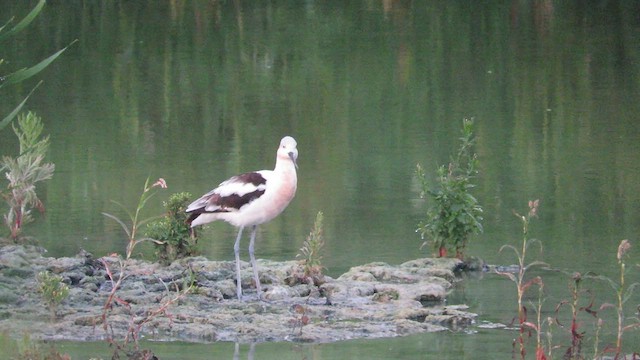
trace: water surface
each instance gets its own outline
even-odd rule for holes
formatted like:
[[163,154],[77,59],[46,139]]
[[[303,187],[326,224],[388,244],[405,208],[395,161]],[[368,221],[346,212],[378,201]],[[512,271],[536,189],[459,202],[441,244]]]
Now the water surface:
[[[457,147],[463,118],[475,120],[480,171],[475,192],[485,210],[485,233],[472,239],[467,253],[504,265],[517,262],[510,254],[497,252],[503,244],[518,244],[521,229],[512,209],[525,213],[528,199],[541,199],[540,217],[532,224],[532,235],[543,242],[545,261],[560,269],[616,276],[615,252],[619,241],[628,237],[634,244],[630,264],[638,263],[640,219],[640,27],[637,1],[581,2],[425,2],[421,1],[283,2],[92,2],[50,2],[32,27],[3,45],[4,70],[32,64],[76,39],[80,40],[38,78],[45,80],[26,106],[41,116],[52,141],[48,160],[56,164],[56,176],[38,189],[48,212],[24,229],[55,256],[74,256],[82,247],[97,256],[125,250],[125,237],[119,226],[101,212],[127,216],[111,200],[134,207],[146,178],[164,177],[170,186],[145,208],[145,217],[161,213],[161,203],[172,192],[189,191],[196,197],[238,172],[272,168],[277,144],[283,135],[293,135],[299,144],[299,193],[284,214],[260,230],[256,256],[276,260],[294,259],[320,210],[324,212],[326,245],[323,261],[329,274],[337,275],[356,265],[379,260],[395,264],[431,254],[414,231],[426,208],[414,172],[418,162],[435,176],[435,168],[447,162]],[[319,345],[301,350],[291,344],[260,344],[255,350],[262,355],[290,348],[292,357],[336,358],[347,351],[354,358],[414,358],[433,353],[458,358],[492,358],[510,351],[513,332],[475,329],[468,334],[430,334],[399,339]],[[483,321],[510,322],[515,311],[515,291],[511,282],[491,276],[467,282],[451,300],[467,302]],[[235,228],[219,222],[203,232],[199,251],[211,259],[232,260]],[[566,298],[566,275],[548,274],[548,307]],[[5,114],[35,85],[36,79],[2,93],[0,109]],[[30,3],[2,2],[0,21],[27,13]],[[0,154],[14,154],[17,144],[9,128],[0,133]],[[219,350],[231,355],[234,347],[228,344],[198,345],[203,352]],[[180,351],[182,344],[153,344],[167,351]],[[598,302],[613,302],[613,293],[607,290]],[[629,303],[629,315],[639,301],[637,293]],[[141,254],[149,257],[154,250],[140,247]]]

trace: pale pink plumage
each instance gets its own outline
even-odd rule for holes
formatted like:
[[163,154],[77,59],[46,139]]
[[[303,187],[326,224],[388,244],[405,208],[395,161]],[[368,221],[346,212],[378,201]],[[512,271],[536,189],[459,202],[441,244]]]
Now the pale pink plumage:
[[297,184],[296,162],[298,154],[296,140],[289,136],[285,136],[281,141],[277,151],[276,162],[274,170],[265,170],[250,172],[235,176],[227,180],[189,205],[186,210],[190,215],[187,221],[193,227],[219,220],[223,220],[239,228],[234,248],[236,260],[237,293],[239,300],[242,294],[241,290],[239,244],[244,226],[253,226],[249,249],[250,257],[257,289],[259,296],[261,289],[254,254],[254,245],[257,226],[271,220],[280,214],[288,205],[295,195]]

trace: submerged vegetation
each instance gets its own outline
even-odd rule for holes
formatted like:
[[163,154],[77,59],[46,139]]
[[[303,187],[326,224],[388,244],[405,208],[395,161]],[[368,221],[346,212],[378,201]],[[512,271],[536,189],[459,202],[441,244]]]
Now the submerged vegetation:
[[429,197],[431,204],[426,213],[425,219],[420,222],[416,231],[420,233],[423,240],[427,239],[423,244],[431,243],[440,258],[445,256],[449,253],[455,252],[455,256],[461,259],[464,257],[464,250],[471,235],[481,233],[483,229],[482,224],[482,208],[471,192],[475,185],[471,181],[477,174],[477,156],[473,150],[473,146],[475,142],[472,119],[464,119],[460,146],[456,155],[447,166],[443,165],[437,169],[437,188],[431,188],[425,170],[418,163],[416,172],[422,186],[421,197]]

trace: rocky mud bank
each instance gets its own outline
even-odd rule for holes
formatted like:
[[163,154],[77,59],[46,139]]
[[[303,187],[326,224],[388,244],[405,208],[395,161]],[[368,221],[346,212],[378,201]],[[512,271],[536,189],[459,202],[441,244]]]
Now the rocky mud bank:
[[[263,288],[263,301],[259,301],[251,283],[251,267],[247,262],[242,265],[243,291],[254,299],[240,301],[235,297],[234,263],[230,261],[212,261],[200,256],[176,261],[167,266],[140,260],[130,260],[122,283],[116,293],[118,298],[103,318],[104,306],[113,288],[105,264],[114,276],[118,275],[119,261],[116,257],[97,259],[84,251],[74,257],[56,258],[46,257],[44,249],[38,247],[10,245],[0,248],[0,331],[18,335],[28,333],[34,339],[87,341],[104,339],[108,336],[124,337],[131,328],[145,338],[166,341],[212,342],[217,341],[252,342],[277,341],[322,342],[362,338],[379,338],[464,328],[475,321],[476,315],[467,311],[466,305],[446,304],[446,296],[456,281],[455,270],[461,266],[460,260],[421,258],[397,265],[374,263],[354,267],[337,278],[312,279],[304,276],[301,265],[297,261],[277,262],[258,260]],[[55,320],[38,291],[36,276],[42,270],[61,276],[70,289],[69,296],[57,307]],[[190,284],[195,285],[180,297],[177,291],[184,290]]]

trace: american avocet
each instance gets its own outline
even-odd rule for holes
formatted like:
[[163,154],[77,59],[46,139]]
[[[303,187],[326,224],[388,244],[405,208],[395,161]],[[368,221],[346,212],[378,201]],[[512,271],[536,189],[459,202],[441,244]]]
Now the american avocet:
[[260,299],[261,289],[254,253],[254,246],[257,226],[271,220],[280,214],[288,205],[294,196],[297,188],[296,160],[298,155],[297,144],[294,138],[286,135],[281,141],[277,151],[276,162],[274,170],[263,170],[241,174],[230,178],[189,205],[185,211],[190,214],[187,222],[193,227],[218,220],[223,220],[239,228],[234,247],[236,265],[237,293],[238,299],[242,298],[239,249],[239,245],[244,227],[252,225],[252,232],[249,247],[249,254],[258,295]]

